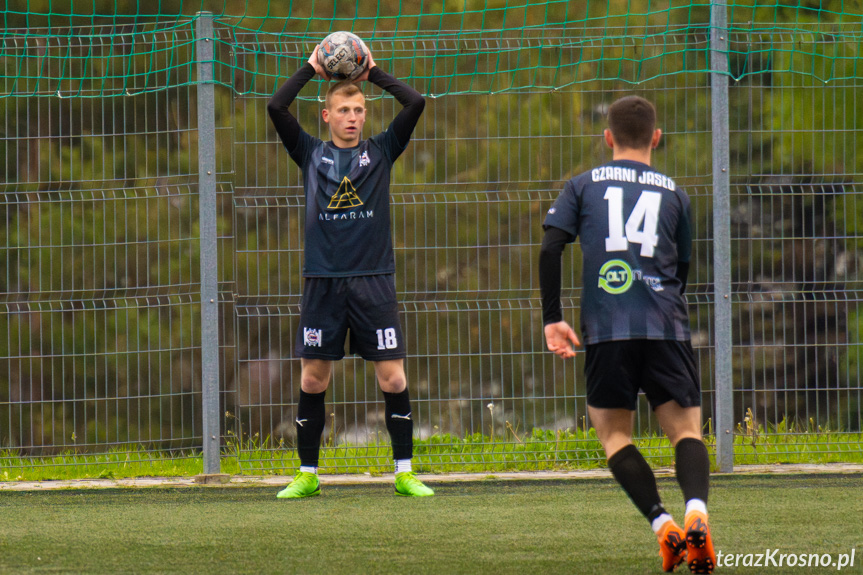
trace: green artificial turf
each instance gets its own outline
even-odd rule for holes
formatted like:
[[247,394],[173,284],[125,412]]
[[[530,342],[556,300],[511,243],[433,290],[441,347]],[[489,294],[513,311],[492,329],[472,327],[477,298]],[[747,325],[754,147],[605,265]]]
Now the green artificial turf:
[[[391,484],[340,486],[323,484],[323,496],[302,500],[276,500],[274,488],[216,487],[0,492],[0,573],[389,573],[539,573],[660,573],[656,542],[648,525],[613,481],[605,479],[431,482],[437,493],[434,498],[412,499],[393,496]],[[723,476],[714,478],[710,500],[711,524],[717,548],[725,553],[754,554],[777,548],[783,553],[843,554],[857,546],[855,568],[847,567],[844,572],[863,573],[863,538],[861,530],[863,475],[754,476]],[[668,508],[682,522],[682,497],[674,479],[666,478],[658,482]],[[722,573],[792,572],[772,567],[766,570],[742,566],[721,569]],[[833,568],[797,569],[801,572],[838,572]]]

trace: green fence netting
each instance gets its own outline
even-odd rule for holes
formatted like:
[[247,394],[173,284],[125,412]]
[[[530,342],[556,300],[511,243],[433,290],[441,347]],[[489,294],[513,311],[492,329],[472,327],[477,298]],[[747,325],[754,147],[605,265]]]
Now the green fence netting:
[[[202,13],[213,14],[216,82],[240,94],[268,95],[307,58],[316,43],[332,30],[351,30],[366,40],[376,60],[432,97],[456,94],[559,89],[574,84],[606,79],[636,84],[671,74],[710,72],[710,3],[639,0],[572,1],[502,0],[338,2],[313,0],[253,3],[247,0],[130,2],[10,0],[0,14],[0,97],[109,97],[164,90],[196,83],[196,25]],[[863,5],[860,0],[823,2],[802,6],[797,2],[741,1],[724,3],[728,16],[728,73],[735,79],[767,72],[789,72],[807,75],[823,83],[861,76],[859,56],[863,37]]]

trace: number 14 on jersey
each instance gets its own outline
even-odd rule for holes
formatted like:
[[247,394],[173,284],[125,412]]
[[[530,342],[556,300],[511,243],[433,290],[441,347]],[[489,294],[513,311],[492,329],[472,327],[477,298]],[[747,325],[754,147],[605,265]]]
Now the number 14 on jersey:
[[627,251],[629,242],[641,245],[640,255],[644,257],[652,257],[659,240],[657,233],[660,206],[663,195],[659,192],[643,191],[624,225],[623,201],[623,187],[609,186],[603,198],[608,202],[608,223],[609,235],[606,239],[606,252]]

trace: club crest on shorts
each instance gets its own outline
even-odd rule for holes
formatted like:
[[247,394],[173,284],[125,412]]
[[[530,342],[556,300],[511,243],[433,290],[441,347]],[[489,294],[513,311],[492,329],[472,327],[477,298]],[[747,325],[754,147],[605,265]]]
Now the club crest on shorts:
[[310,347],[321,347],[322,343],[322,330],[304,327],[304,345]]

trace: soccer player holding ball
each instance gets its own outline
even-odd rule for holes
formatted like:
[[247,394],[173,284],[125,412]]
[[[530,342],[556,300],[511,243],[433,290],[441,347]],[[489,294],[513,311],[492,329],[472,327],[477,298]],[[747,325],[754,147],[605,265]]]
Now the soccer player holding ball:
[[[563,358],[573,358],[580,339],[563,319],[560,302],[561,258],[565,245],[580,237],[583,255],[583,278],[581,330],[586,352],[587,411],[605,451],[612,474],[650,523],[659,541],[664,572],[672,571],[685,560],[693,573],[712,573],[716,560],[707,520],[710,458],[701,437],[701,388],[690,339],[688,312],[684,297],[691,250],[690,205],[687,195],[668,177],[650,168],[651,154],[661,140],[654,106],[642,97],[630,96],[615,101],[609,108],[605,141],[613,151],[613,161],[570,179],[546,216],[539,264],[545,338],[548,349]],[[665,434],[675,447],[676,475],[686,502],[684,528],[679,527],[662,505],[653,471],[631,440],[638,390],[643,390]]]
[[[304,288],[294,352],[302,361],[301,387],[296,422],[300,469],[291,483],[277,494],[279,498],[301,498],[321,494],[317,472],[320,444],[325,422],[325,395],[331,376],[333,362],[343,358],[345,340],[349,332],[351,351],[372,362],[385,402],[386,425],[394,448],[396,494],[406,496],[430,496],[434,493],[417,478],[411,469],[413,425],[404,365],[406,349],[400,324],[394,279],[395,267],[391,236],[389,189],[392,165],[406,148],[426,102],[420,93],[379,68],[368,52],[364,70],[353,79],[330,85],[321,118],[328,125],[330,140],[326,142],[305,132],[288,109],[302,87],[317,74],[329,81],[330,73],[322,66],[317,46],[308,61],[279,88],[267,105],[269,115],[289,155],[302,171],[306,204],[304,247]],[[361,139],[366,113],[364,94],[356,83],[367,80],[393,95],[403,107],[386,130],[368,139]]]

